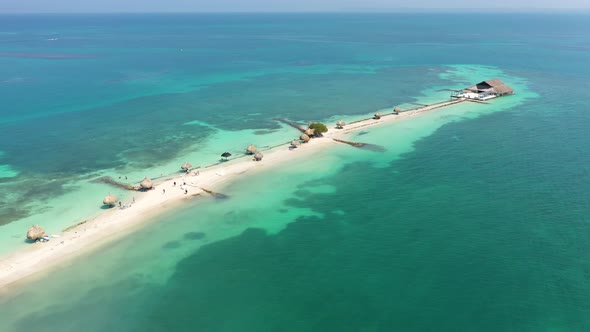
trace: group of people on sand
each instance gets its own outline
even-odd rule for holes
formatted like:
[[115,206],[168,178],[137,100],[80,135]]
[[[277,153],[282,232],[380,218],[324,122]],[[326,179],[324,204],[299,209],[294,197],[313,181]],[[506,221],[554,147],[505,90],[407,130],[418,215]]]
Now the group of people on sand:
[[192,174],[190,175],[197,176],[199,175],[199,170],[193,170],[187,169],[186,172],[187,175]]
[[133,197],[131,203],[123,204],[122,201],[119,201],[119,208],[121,209],[125,209],[131,207],[135,202],[135,197]]
[[[188,190],[187,186],[186,181],[185,182],[184,180],[182,185],[179,185],[179,188],[184,191],[185,194],[188,194]],[[175,180],[173,183],[173,187],[176,187],[177,184]],[[166,192],[164,188],[163,190],[163,194],[167,193]]]

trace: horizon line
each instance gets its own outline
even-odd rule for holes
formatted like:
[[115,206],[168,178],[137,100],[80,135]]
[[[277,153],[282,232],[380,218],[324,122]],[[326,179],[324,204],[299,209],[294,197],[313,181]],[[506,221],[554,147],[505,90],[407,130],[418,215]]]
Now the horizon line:
[[306,10],[262,11],[245,10],[227,11],[126,11],[99,11],[93,12],[89,11],[71,12],[57,11],[53,12],[31,11],[22,11],[0,12],[0,15],[39,14],[73,15],[86,14],[385,14],[408,13],[438,13],[451,14],[460,13],[483,14],[508,14],[512,13],[517,14],[533,14],[557,12],[562,13],[590,13],[590,8],[537,8],[533,9],[529,8],[400,8],[396,9],[361,9],[339,10]]

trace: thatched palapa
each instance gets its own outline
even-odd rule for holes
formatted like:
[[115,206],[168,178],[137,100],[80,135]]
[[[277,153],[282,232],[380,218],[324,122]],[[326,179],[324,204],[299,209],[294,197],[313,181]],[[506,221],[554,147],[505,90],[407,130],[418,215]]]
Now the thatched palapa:
[[104,205],[113,206],[118,202],[118,198],[116,196],[109,193],[108,195],[104,197],[103,202]]
[[342,129],[345,124],[346,124],[343,120],[339,120],[336,124],[336,128],[338,129]]
[[310,128],[306,130],[305,130],[304,134],[310,137],[313,137],[315,134],[315,129]]
[[382,116],[382,114],[378,112],[374,114],[373,119],[377,119],[377,120],[381,118]]
[[252,144],[250,144],[246,149],[246,153],[249,154],[255,154],[257,151],[257,147]]
[[302,134],[300,137],[301,140],[306,143],[310,141],[311,138],[306,134]]
[[141,189],[151,189],[153,187],[153,183],[152,182],[149,178],[145,177],[140,183],[140,184]]
[[398,114],[401,112],[401,108],[399,107],[395,107],[393,111],[393,113],[397,115]]
[[191,169],[192,168],[192,164],[190,164],[187,160],[181,167],[181,169],[187,171]]
[[260,152],[256,152],[254,156],[254,160],[257,161],[261,161],[263,157],[263,154]]
[[514,93],[514,90],[499,79],[493,79],[489,80],[483,81],[473,86],[467,88],[464,90],[471,92],[478,93],[482,93],[493,94],[497,96],[501,96]]
[[291,143],[291,148],[296,148],[300,146],[301,144],[302,143],[298,140],[293,140]]
[[41,227],[38,225],[33,225],[27,232],[27,236],[26,234],[27,239],[32,240],[36,240],[40,238],[42,238],[45,233],[45,230]]

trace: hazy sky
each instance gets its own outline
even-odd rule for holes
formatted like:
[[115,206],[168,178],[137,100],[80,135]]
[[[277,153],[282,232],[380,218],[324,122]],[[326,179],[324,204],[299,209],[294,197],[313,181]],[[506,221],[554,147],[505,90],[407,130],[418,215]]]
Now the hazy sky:
[[457,8],[474,10],[486,8],[505,11],[535,11],[545,9],[586,9],[590,9],[590,0],[495,0],[491,1],[473,0],[0,0],[0,13],[27,12],[196,12],[227,11],[250,12],[278,11],[395,11],[413,9],[421,10],[426,9],[436,9],[449,10]]

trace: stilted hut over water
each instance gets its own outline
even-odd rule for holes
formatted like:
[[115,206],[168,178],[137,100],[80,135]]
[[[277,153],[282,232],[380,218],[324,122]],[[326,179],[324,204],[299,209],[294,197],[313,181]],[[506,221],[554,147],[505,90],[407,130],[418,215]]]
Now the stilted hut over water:
[[192,166],[187,160],[181,167],[181,169],[185,171],[189,171],[192,167]]
[[116,196],[109,193],[108,195],[104,197],[103,202],[103,204],[109,206],[113,207],[118,201],[118,199]]
[[510,95],[514,93],[514,89],[506,85],[505,83],[498,79],[493,79],[489,80],[483,81],[472,86],[459,91],[451,93],[451,98],[462,98],[478,100],[482,101],[487,100],[506,95]]
[[140,183],[140,189],[147,190],[148,190],[153,188],[153,184],[151,180],[149,178],[145,177]]
[[33,225],[27,232],[27,236],[26,234],[27,239],[31,240],[35,240],[39,239],[43,237],[45,233],[45,230],[41,227],[38,225]]
[[246,154],[255,154],[257,151],[257,147],[252,144],[250,144],[246,149]]

